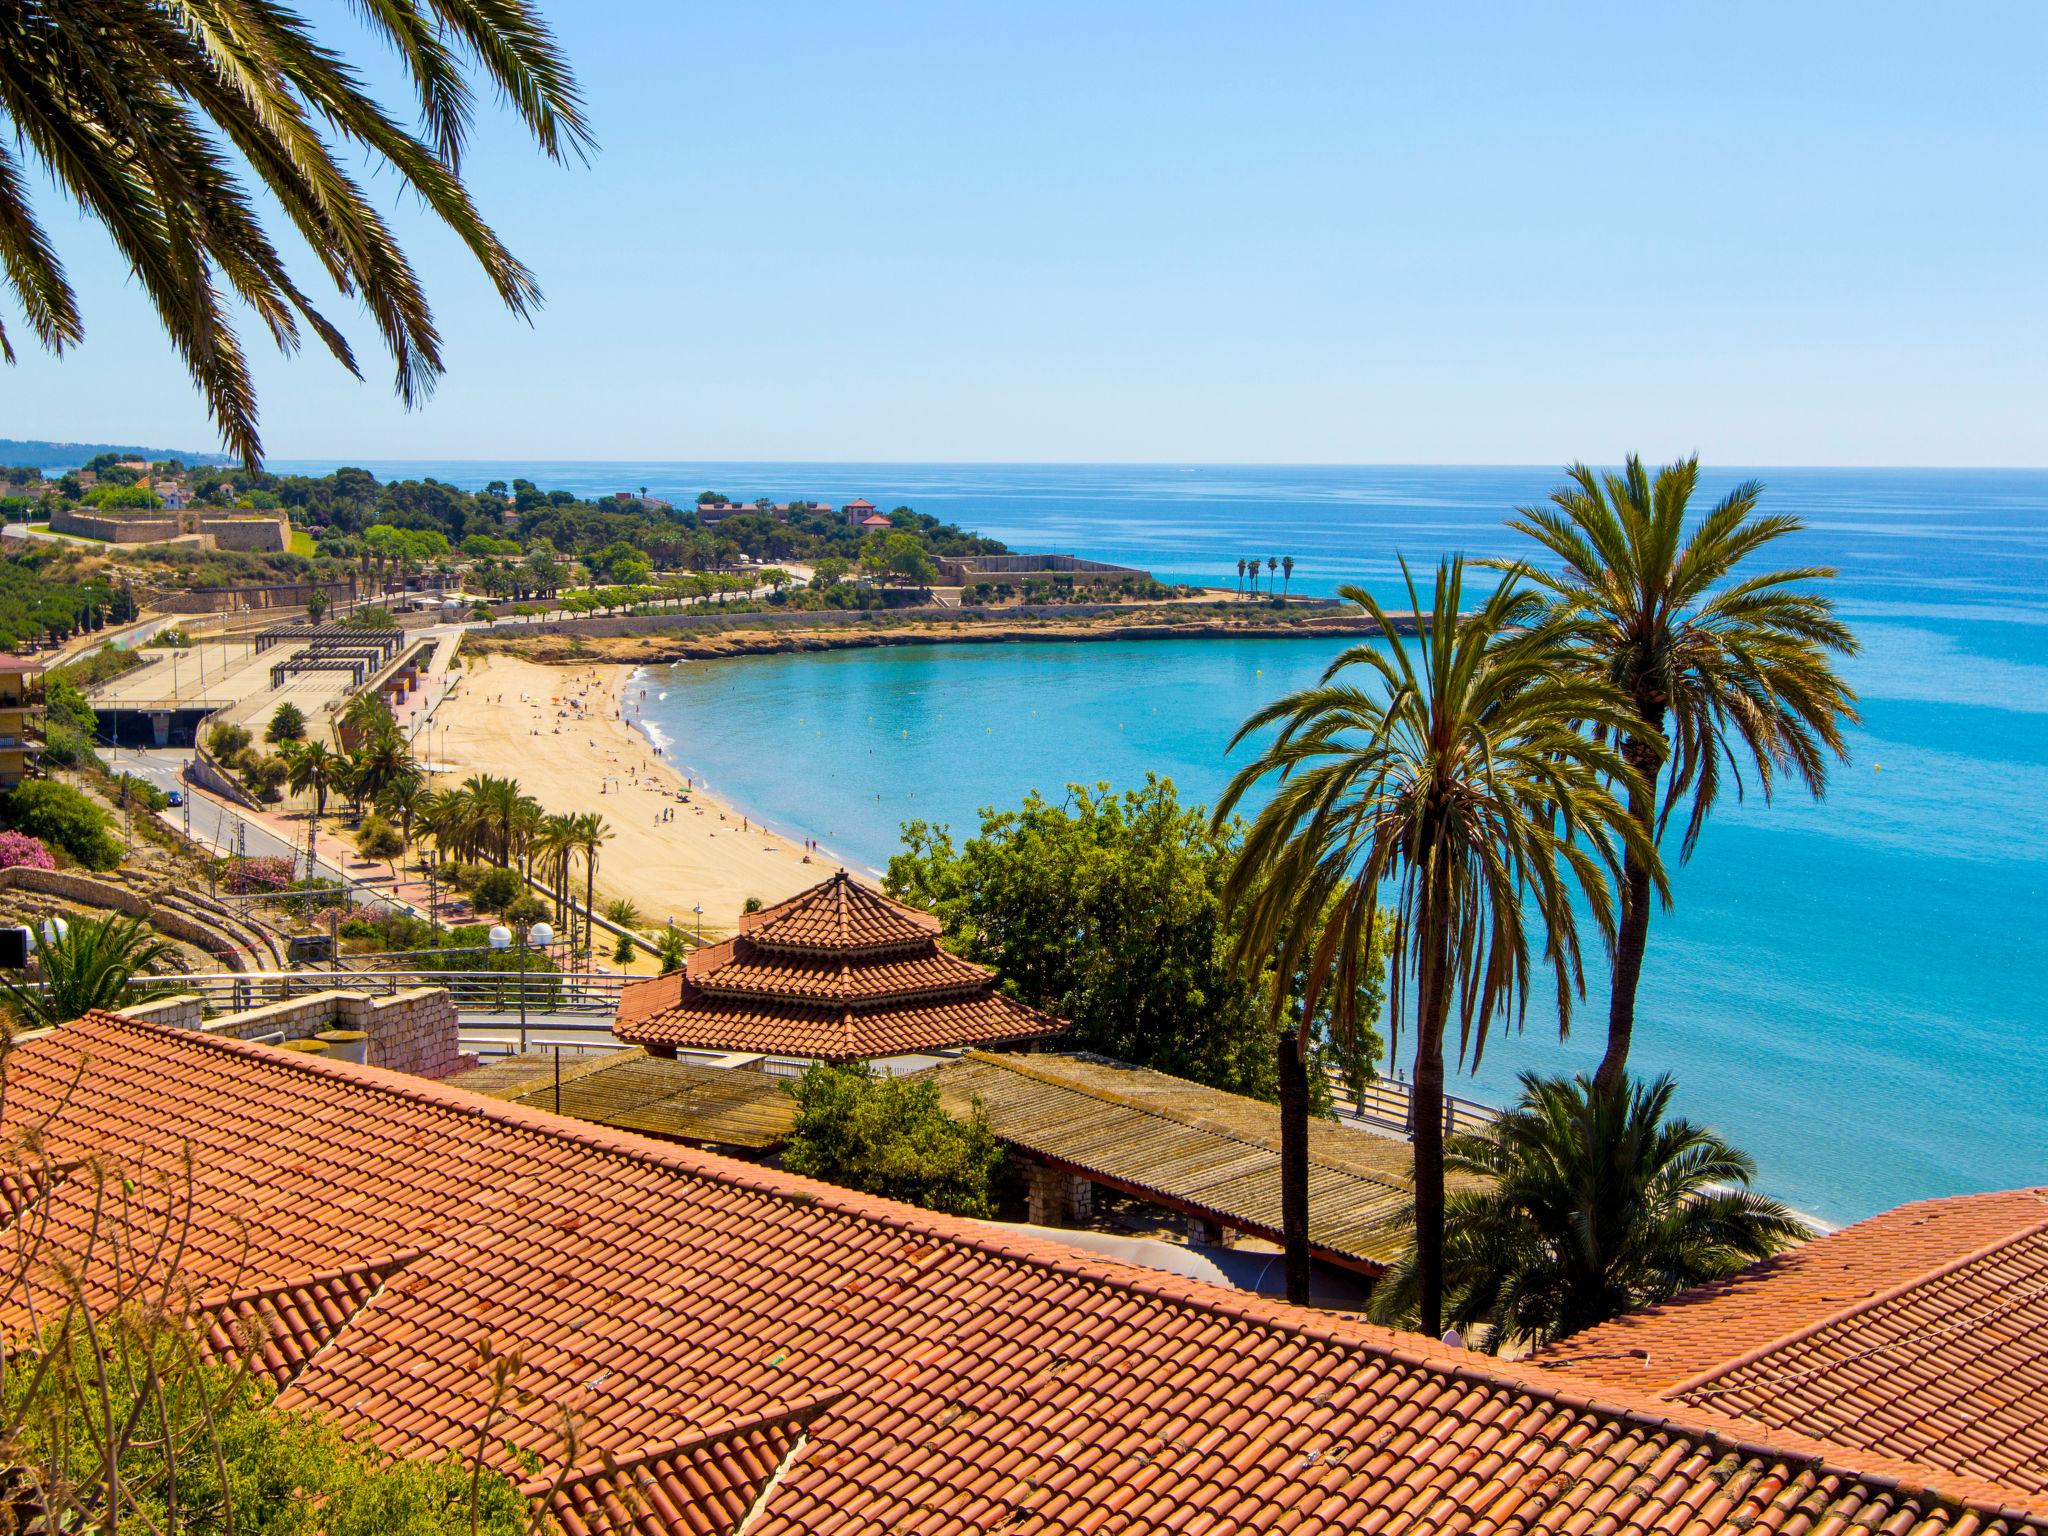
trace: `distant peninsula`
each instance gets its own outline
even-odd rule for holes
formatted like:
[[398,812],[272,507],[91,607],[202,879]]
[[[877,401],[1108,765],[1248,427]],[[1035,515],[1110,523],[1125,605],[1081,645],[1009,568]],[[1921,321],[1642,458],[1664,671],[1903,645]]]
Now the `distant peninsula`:
[[155,463],[175,459],[189,466],[234,464],[240,461],[217,451],[198,452],[157,448],[141,445],[94,442],[80,443],[0,438],[0,465],[30,467],[44,470],[75,468],[102,454],[111,453]]

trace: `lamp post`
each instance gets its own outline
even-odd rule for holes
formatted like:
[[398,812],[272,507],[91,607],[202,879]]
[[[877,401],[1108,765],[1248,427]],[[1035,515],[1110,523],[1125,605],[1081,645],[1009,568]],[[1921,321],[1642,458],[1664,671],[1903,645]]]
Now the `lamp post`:
[[703,937],[702,918],[704,909],[699,903],[692,907],[696,919],[697,941],[701,947]]
[[[554,939],[553,929],[545,922],[536,922],[519,937],[519,1054],[523,1056],[528,1052],[527,1010],[525,980],[528,945],[544,948]],[[489,929],[488,942],[493,950],[502,951],[513,943],[513,930],[501,923]]]

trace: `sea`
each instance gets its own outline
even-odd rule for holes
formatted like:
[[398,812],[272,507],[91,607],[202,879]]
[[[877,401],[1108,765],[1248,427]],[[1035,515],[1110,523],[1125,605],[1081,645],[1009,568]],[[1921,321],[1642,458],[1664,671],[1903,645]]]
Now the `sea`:
[[[1672,872],[1673,908],[1654,917],[1632,1065],[1676,1077],[1680,1112],[1714,1127],[1757,1160],[1760,1184],[1798,1208],[1839,1223],[1912,1199],[2048,1181],[2048,931],[2048,471],[1765,468],[1703,470],[1699,508],[1751,477],[1764,484],[1763,506],[1804,524],[1772,548],[1772,564],[1834,568],[1828,588],[1862,645],[1845,666],[1862,714],[1819,802],[1795,788],[1725,798],[1691,860]],[[1228,742],[1254,708],[1319,676],[1339,645],[1307,640],[941,646],[752,658],[647,669],[643,724],[690,774],[783,831],[817,838],[851,865],[885,868],[905,821],[924,820],[972,836],[984,807],[1011,808],[1031,789],[1058,800],[1072,783],[1126,789],[1160,773],[1191,803],[1210,802],[1249,752]],[[1556,468],[858,464],[368,462],[381,477],[428,475],[470,488],[515,475],[588,494],[641,489],[683,503],[702,491],[912,506],[1025,549],[1138,564],[1166,580],[1234,587],[1238,558],[1294,558],[1291,591],[1324,594],[1358,583],[1386,601],[1403,595],[1402,560],[1426,584],[1440,555],[1532,556],[1504,520],[1560,483]],[[1498,1029],[1453,1088],[1489,1103],[1512,1098],[1518,1073],[1590,1070],[1602,1044],[1604,975],[1596,970],[1568,1035],[1542,992],[1519,1028]]]

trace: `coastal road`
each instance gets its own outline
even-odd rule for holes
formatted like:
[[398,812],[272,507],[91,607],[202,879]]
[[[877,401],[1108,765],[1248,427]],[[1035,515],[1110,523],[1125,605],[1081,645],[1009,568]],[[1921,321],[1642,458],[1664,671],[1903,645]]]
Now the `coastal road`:
[[[186,807],[160,812],[162,819],[224,855],[234,852],[237,826],[245,827],[245,852],[251,857],[303,858],[303,851],[255,820],[242,817],[235,808],[197,790],[182,780],[182,769],[194,756],[190,749],[143,750],[126,748],[101,754],[113,773],[127,772],[165,791],[180,789],[186,796]],[[323,857],[316,860],[317,874],[361,889],[388,903],[390,895],[362,885],[358,880]]]

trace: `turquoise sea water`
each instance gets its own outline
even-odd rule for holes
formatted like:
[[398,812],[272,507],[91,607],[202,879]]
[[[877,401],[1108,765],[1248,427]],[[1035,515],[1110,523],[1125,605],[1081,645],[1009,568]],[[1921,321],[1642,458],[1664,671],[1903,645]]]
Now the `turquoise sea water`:
[[[1865,715],[1826,800],[1724,803],[1693,861],[1674,875],[1675,909],[1654,922],[1635,1064],[1678,1074],[1684,1110],[1718,1126],[1758,1158],[1768,1187],[1807,1210],[1844,1221],[1911,1198],[2048,1180],[2048,1055],[2036,1038],[2048,1009],[2043,909],[2048,873],[2048,472],[1763,470],[1768,506],[1804,517],[1808,531],[1780,545],[1783,562],[1837,565],[1836,598],[1865,645],[1848,667]],[[1232,771],[1224,744],[1251,708],[1316,674],[1336,647],[1307,641],[933,647],[686,664],[649,674],[649,721],[713,787],[770,820],[873,867],[887,862],[900,821],[919,816],[971,831],[979,806],[1014,804],[1027,789],[1169,773],[1190,799],[1209,800]],[[1029,547],[1131,560],[1168,577],[1231,584],[1239,554],[1295,555],[1297,591],[1358,580],[1391,597],[1403,553],[1424,573],[1440,551],[1519,553],[1501,518],[1555,483],[1549,469],[369,464],[384,475],[429,473],[466,486],[506,473],[591,491],[647,487],[680,499],[700,489],[904,503]],[[1496,1038],[1466,1093],[1500,1099],[1519,1069],[1587,1066],[1598,1054],[1601,977],[1570,1042],[1533,1009],[1525,1034]],[[1716,474],[1702,501],[1740,476]]]

